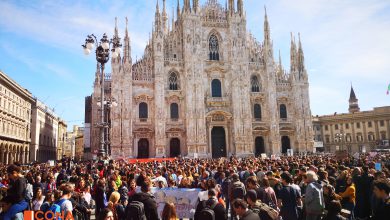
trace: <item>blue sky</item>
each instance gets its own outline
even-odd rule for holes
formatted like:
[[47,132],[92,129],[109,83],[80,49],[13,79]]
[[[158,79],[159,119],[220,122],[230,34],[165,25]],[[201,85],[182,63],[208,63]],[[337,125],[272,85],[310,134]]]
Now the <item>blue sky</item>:
[[[141,57],[152,26],[154,15],[156,0],[92,0],[88,1],[62,0],[53,1],[49,0],[0,0],[0,31],[0,69],[51,107],[54,107],[57,114],[68,122],[69,127],[74,124],[82,125],[84,117],[84,97],[91,94],[96,65],[95,56],[84,57],[81,46],[87,34],[94,33],[99,37],[105,32],[112,36],[115,20],[117,16],[122,39],[125,26],[125,17],[128,16],[133,60],[136,56]],[[390,95],[386,96],[386,89],[390,81],[390,1],[376,0],[246,0],[243,5],[247,13],[247,28],[258,40],[263,38],[264,5],[266,4],[275,53],[280,49],[284,67],[289,70],[290,32],[301,33],[306,65],[309,75],[312,115],[320,115],[347,112],[350,86],[352,82],[362,110],[369,110],[378,106],[390,105]],[[167,0],[167,6],[170,17],[177,0]],[[225,0],[220,0],[221,4],[225,5]],[[161,8],[163,0],[159,0]]]

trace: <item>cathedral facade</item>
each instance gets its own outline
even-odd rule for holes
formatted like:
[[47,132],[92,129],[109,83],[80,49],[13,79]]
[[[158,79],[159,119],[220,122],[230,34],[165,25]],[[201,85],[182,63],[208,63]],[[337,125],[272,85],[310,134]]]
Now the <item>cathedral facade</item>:
[[[243,0],[228,0],[227,5],[223,6],[216,0],[209,0],[201,7],[198,0],[185,0],[182,7],[178,4],[175,18],[168,18],[164,0],[161,9],[157,2],[152,34],[145,49],[143,57],[133,62],[131,55],[130,37],[126,27],[123,45],[123,53],[118,57],[111,60],[112,72],[104,77],[106,88],[106,99],[115,99],[118,105],[109,109],[106,118],[110,125],[106,132],[109,142],[108,150],[112,158],[144,158],[186,156],[191,157],[226,157],[234,154],[238,156],[258,155],[262,153],[275,154],[286,153],[289,148],[296,152],[313,151],[313,133],[309,100],[309,85],[301,42],[291,35],[291,66],[289,72],[284,69],[280,60],[275,59],[268,20],[266,12],[264,23],[264,40],[258,41],[246,30],[246,14],[244,10]],[[92,101],[92,125],[100,121],[97,102],[100,95],[99,68],[97,68]],[[94,153],[99,147],[99,128],[91,128],[91,148]],[[118,36],[118,29],[116,25],[114,35]]]

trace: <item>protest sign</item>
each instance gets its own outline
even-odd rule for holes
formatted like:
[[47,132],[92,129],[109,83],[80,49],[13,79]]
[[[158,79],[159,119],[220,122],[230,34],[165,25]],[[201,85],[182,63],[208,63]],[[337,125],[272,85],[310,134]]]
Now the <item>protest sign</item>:
[[335,156],[337,160],[339,160],[346,159],[348,156],[348,152],[345,150],[339,150],[335,152]]
[[375,163],[375,168],[377,171],[381,171],[381,163]]
[[[157,205],[158,213],[160,219],[166,202],[170,202],[175,204],[176,209],[177,217],[181,219],[184,218],[193,218],[197,203],[198,199],[198,195],[201,189],[191,188],[193,189],[187,188],[164,188],[152,187],[150,192],[154,195]],[[140,192],[139,186],[135,191]]]

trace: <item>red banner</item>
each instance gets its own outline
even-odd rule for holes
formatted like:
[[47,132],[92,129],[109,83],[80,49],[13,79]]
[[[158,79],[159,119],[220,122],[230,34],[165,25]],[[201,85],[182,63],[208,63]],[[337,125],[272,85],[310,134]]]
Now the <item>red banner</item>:
[[144,163],[155,162],[159,162],[170,161],[170,162],[175,160],[175,158],[150,158],[140,159],[134,158],[136,159],[128,159],[128,162],[132,164],[133,163]]

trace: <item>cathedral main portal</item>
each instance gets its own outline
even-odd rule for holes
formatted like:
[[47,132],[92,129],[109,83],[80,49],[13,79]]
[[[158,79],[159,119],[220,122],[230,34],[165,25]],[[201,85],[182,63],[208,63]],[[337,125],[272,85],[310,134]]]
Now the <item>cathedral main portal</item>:
[[147,139],[143,138],[138,141],[138,158],[149,158],[149,141]]
[[226,136],[224,127],[218,127],[213,127],[211,132],[212,146],[212,157],[215,158],[225,157],[227,156],[226,143]]
[[181,155],[180,144],[180,140],[177,138],[172,138],[170,141],[170,156],[171,158],[180,156]]

